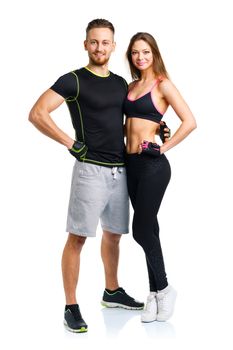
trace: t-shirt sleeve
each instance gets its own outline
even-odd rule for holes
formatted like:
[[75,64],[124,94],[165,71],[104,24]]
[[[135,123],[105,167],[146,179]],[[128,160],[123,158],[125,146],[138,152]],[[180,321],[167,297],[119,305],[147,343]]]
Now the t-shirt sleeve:
[[123,78],[122,78],[124,82],[125,86],[128,92],[128,85],[127,81]]
[[77,95],[77,80],[76,75],[70,72],[60,77],[50,88],[51,89],[66,99],[73,98],[75,98]]

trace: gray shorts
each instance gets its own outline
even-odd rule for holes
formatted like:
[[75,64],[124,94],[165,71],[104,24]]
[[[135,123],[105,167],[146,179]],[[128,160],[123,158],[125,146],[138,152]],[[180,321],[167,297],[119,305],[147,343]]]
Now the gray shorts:
[[100,218],[102,229],[112,233],[123,234],[129,232],[129,200],[126,179],[126,169],[123,167],[115,167],[111,168],[82,162],[76,161],[74,165],[72,179],[69,205],[66,230],[67,232],[87,237],[95,237],[97,228]]

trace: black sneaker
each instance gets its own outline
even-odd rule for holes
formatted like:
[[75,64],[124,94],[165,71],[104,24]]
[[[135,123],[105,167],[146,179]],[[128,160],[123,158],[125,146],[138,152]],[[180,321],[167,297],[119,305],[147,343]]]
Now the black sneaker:
[[111,293],[105,289],[103,296],[103,298],[101,303],[103,306],[115,308],[113,307],[120,307],[125,309],[138,310],[145,308],[144,307],[144,303],[136,301],[136,300],[128,295],[127,294],[123,288],[118,288],[117,290]]
[[87,332],[88,328],[87,324],[85,322],[82,317],[78,304],[73,304],[75,305],[70,305],[66,306],[64,316],[64,324],[67,330],[77,333]]

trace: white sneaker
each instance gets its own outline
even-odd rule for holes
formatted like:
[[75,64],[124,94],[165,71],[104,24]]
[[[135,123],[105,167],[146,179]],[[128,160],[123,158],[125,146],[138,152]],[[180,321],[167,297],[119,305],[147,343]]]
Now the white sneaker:
[[157,300],[158,313],[157,314],[157,321],[166,321],[172,316],[174,309],[177,293],[173,287],[169,285],[166,288],[161,291],[158,292],[156,296]]
[[156,296],[156,292],[150,292],[149,296],[147,297],[147,301],[146,306],[142,314],[141,315],[141,322],[152,322],[156,320],[157,316],[157,305]]

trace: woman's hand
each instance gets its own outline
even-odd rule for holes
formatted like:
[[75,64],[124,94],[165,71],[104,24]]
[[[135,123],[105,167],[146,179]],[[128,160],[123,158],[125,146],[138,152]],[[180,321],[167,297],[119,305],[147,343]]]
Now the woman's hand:
[[138,153],[144,153],[154,157],[156,157],[160,156],[160,145],[159,145],[156,143],[150,142],[145,140],[139,145],[139,149]]
[[171,136],[171,130],[167,125],[165,121],[161,121],[160,124],[159,132],[158,133],[163,143],[167,142]]

